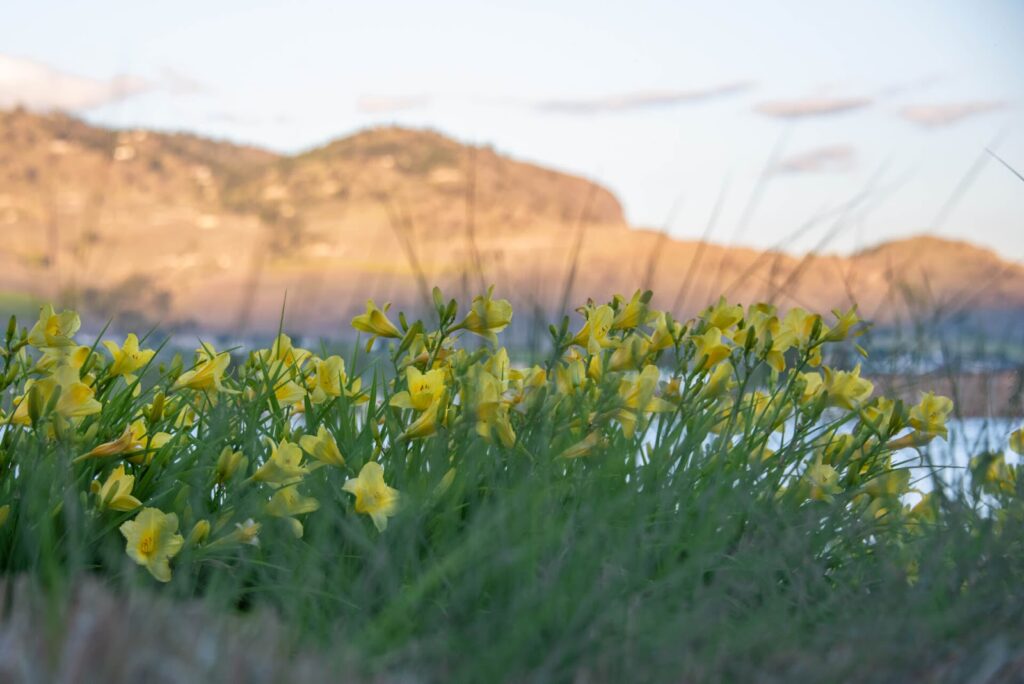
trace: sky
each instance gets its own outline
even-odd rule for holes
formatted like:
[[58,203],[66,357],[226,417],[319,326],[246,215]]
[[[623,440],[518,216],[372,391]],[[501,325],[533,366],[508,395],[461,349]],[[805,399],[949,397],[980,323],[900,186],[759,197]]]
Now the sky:
[[502,3],[398,0],[377,2],[182,0],[173,3],[34,1],[0,7],[0,106],[64,109],[101,125],[186,130],[290,153],[308,149],[369,126],[389,124],[434,128],[465,142],[492,145],[503,154],[596,179],[616,193],[633,225],[670,231],[673,236],[752,246],[847,253],[882,241],[926,232],[983,244],[1014,260],[1024,258],[1024,183],[1002,162],[1024,173],[1024,4],[1021,0],[789,1],[704,2],[637,0],[627,3],[560,1]]

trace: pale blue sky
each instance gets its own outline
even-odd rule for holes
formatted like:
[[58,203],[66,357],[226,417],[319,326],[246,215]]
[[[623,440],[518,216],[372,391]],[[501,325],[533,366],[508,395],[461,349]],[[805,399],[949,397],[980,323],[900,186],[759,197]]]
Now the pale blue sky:
[[[54,102],[105,124],[191,130],[288,151],[301,150],[379,122],[434,127],[465,141],[488,143],[514,156],[593,177],[617,192],[633,224],[662,228],[675,205],[670,230],[680,237],[698,237],[726,179],[728,195],[713,239],[764,247],[781,242],[817,211],[841,205],[871,186],[875,189],[841,227],[822,222],[789,246],[843,251],[932,228],[943,204],[984,149],[1000,135],[997,152],[1019,170],[1024,167],[1024,2],[1010,0],[867,2],[520,2],[503,6],[478,2],[110,2],[35,1],[0,8],[0,105],[27,91],[42,104],[62,88],[82,97]],[[1000,248],[1008,257],[1024,258],[1024,184],[992,160],[944,219],[937,232]],[[775,167],[745,223],[742,216],[770,159]],[[31,90],[39,74],[56,78],[57,87]],[[127,82],[136,93],[124,98],[112,94]]]

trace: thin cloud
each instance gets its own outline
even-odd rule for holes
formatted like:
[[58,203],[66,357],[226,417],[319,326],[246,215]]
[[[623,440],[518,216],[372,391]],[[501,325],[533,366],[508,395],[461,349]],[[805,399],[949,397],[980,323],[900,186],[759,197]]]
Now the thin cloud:
[[752,87],[752,82],[735,82],[701,89],[691,90],[667,90],[632,92],[591,99],[564,99],[540,101],[535,104],[536,108],[543,111],[576,114],[585,114],[659,108],[714,99],[744,92]]
[[775,166],[774,171],[780,174],[837,173],[847,172],[853,169],[856,159],[855,149],[847,145],[835,145],[816,148],[781,159]]
[[416,109],[430,105],[431,99],[430,95],[420,95],[380,96],[363,96],[357,103],[357,109],[361,112],[371,114],[379,114]]
[[208,93],[212,90],[206,84],[186,74],[169,67],[164,67],[160,72],[162,87],[174,95],[190,95]]
[[954,124],[964,120],[1005,108],[1007,103],[999,101],[968,101],[955,103],[909,106],[900,111],[900,115],[906,120],[924,127],[940,127]]
[[872,99],[867,97],[840,97],[818,96],[811,97],[763,102],[756,105],[754,109],[761,114],[777,118],[791,119],[830,116],[866,108],[873,103]]
[[106,79],[99,79],[72,74],[58,70],[43,63],[23,58],[0,54],[0,107],[24,106],[31,109],[76,111],[90,109],[121,100],[150,89],[152,84],[138,77],[121,75]]

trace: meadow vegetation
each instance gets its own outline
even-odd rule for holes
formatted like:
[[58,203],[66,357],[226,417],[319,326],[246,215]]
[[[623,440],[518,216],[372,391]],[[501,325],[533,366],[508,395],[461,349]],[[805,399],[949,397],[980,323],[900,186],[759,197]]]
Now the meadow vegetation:
[[[82,344],[78,314],[44,306],[29,326],[11,319],[0,350],[0,562],[5,578],[5,614],[18,600],[58,619],[35,622],[37,652],[66,637],[69,598],[85,582],[118,596],[104,609],[148,635],[142,669],[124,668],[126,653],[111,649],[95,667],[139,677],[179,658],[180,642],[168,636],[176,610],[205,619],[275,624],[272,649],[257,635],[246,646],[209,636],[210,656],[189,676],[227,678],[236,659],[264,663],[266,681],[324,680],[315,671],[410,681],[749,681],[1010,680],[1024,671],[1024,474],[1017,462],[1024,440],[1018,429],[1003,450],[976,454],[961,485],[953,486],[928,463],[926,445],[946,437],[952,401],[928,392],[911,405],[879,395],[859,367],[832,367],[830,359],[868,353],[855,344],[866,327],[854,308],[827,316],[764,304],[742,306],[722,300],[688,321],[651,308],[649,291],[582,306],[579,327],[566,318],[549,327],[550,354],[515,364],[498,337],[514,315],[510,304],[488,291],[463,308],[434,289],[434,317],[416,322],[371,303],[351,324],[366,337],[348,358],[298,348],[283,331],[266,350],[219,350],[204,342],[190,359],[148,348],[146,336]],[[43,681],[62,667],[60,657],[31,664]]]

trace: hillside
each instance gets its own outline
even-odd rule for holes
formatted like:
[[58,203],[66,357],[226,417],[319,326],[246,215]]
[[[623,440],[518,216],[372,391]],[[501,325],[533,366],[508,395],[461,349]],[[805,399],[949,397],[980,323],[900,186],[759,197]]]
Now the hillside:
[[976,309],[995,313],[1024,310],[1024,271],[977,247],[925,237],[893,242],[847,257],[802,257],[669,239],[657,233],[629,228],[615,196],[590,181],[509,159],[486,147],[468,147],[432,131],[374,128],[292,157],[183,134],[100,129],[71,118],[16,110],[0,113],[0,224],[5,238],[0,256],[0,290],[68,300],[99,316],[225,331],[275,329],[284,293],[288,291],[288,324],[329,335],[370,296],[413,307],[422,300],[424,283],[440,284],[453,294],[465,294],[492,282],[523,311],[559,308],[571,279],[568,302],[651,286],[658,304],[685,313],[724,292],[741,301],[765,298],[822,309],[859,302],[863,310],[882,318]]

